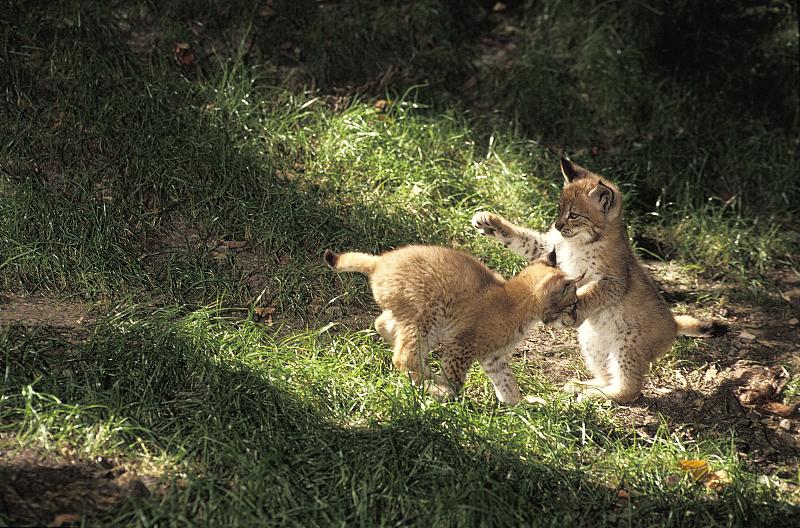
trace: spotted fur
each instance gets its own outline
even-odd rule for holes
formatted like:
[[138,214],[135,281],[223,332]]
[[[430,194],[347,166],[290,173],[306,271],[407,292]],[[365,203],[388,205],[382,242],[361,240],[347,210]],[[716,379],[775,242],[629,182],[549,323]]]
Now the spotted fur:
[[[447,247],[411,245],[378,256],[354,252],[338,254],[326,250],[325,261],[333,270],[359,272],[368,275],[374,298],[383,311],[375,322],[375,328],[385,341],[393,345],[393,364],[400,371],[407,372],[415,384],[424,386],[429,394],[440,399],[452,397],[460,390],[470,367],[477,359],[493,384],[498,400],[508,404],[517,404],[522,398],[506,357],[534,323],[570,317],[577,299],[575,282],[554,265],[556,255],[550,254],[531,263],[517,275],[507,281],[470,255]],[[439,354],[443,375],[434,377],[428,365],[428,352],[435,349]]]
[[568,383],[565,389],[592,397],[612,399],[620,403],[634,400],[639,396],[651,362],[669,350],[677,334],[700,336],[718,335],[725,327],[714,321],[701,321],[689,316],[674,316],[649,275],[636,258],[629,243],[623,218],[622,195],[613,183],[567,160],[562,160],[561,167],[565,182],[559,203],[558,217],[550,230],[544,233],[514,225],[498,215],[486,212],[475,213],[472,222],[475,228],[529,259],[536,259],[543,253],[555,248],[559,256],[558,264],[568,275],[583,275],[579,284],[577,310],[570,318],[555,322],[563,326],[577,326],[582,355],[594,379]]

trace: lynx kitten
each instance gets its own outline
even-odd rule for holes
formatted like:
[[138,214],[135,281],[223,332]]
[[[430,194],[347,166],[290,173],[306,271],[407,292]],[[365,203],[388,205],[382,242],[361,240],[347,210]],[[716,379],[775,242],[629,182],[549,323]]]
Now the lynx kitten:
[[726,328],[715,321],[701,321],[689,316],[673,316],[654,283],[635,256],[629,243],[623,218],[622,195],[613,183],[567,160],[562,160],[561,167],[565,182],[559,204],[558,217],[551,231],[543,233],[512,224],[500,216],[486,212],[475,213],[472,224],[483,234],[497,239],[507,247],[532,260],[556,247],[559,257],[559,264],[567,274],[584,275],[579,284],[576,312],[571,320],[562,320],[560,324],[578,327],[578,336],[583,357],[594,378],[587,381],[568,383],[564,389],[591,397],[606,398],[622,403],[636,399],[640,393],[651,362],[669,350],[677,334],[696,336],[718,335]]
[[[478,360],[494,386],[498,400],[508,404],[516,404],[522,399],[518,386],[506,358],[535,322],[569,318],[576,301],[576,280],[569,279],[556,267],[554,251],[531,263],[517,275],[507,281],[472,256],[450,248],[435,246],[409,245],[378,256],[353,252],[337,254],[329,250],[325,253],[325,262],[337,272],[359,272],[368,276],[374,298],[383,311],[375,322],[376,331],[393,347],[393,364],[397,369],[410,375],[413,383],[424,386],[429,394],[441,400],[459,392],[471,363]],[[444,376],[433,377],[428,365],[428,352],[441,345],[440,359]]]

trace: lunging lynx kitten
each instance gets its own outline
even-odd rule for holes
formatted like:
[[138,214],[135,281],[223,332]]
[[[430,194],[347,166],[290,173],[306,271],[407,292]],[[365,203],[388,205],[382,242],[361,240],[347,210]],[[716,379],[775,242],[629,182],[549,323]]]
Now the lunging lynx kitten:
[[[435,246],[409,245],[378,256],[354,252],[337,254],[329,250],[325,252],[325,262],[337,272],[358,272],[368,275],[374,298],[383,311],[375,322],[375,327],[384,340],[393,345],[393,364],[398,370],[408,373],[416,385],[424,385],[429,394],[440,399],[453,396],[463,384],[469,367],[477,359],[494,386],[498,400],[508,404],[517,404],[522,397],[506,358],[534,323],[564,317],[569,319],[576,301],[576,280],[567,278],[555,265],[555,251],[531,263],[517,275],[507,281],[472,256],[450,248]],[[428,352],[441,344],[440,360],[444,377],[433,378],[427,360]]]
[[552,229],[544,233],[514,225],[500,216],[485,212],[477,212],[471,222],[483,234],[497,239],[507,247],[532,260],[553,249],[557,249],[560,267],[569,275],[585,274],[579,283],[577,310],[570,320],[561,320],[561,325],[578,327],[578,337],[584,359],[594,378],[587,381],[568,383],[564,389],[591,397],[608,398],[621,403],[636,399],[640,393],[651,362],[669,350],[677,334],[696,336],[718,335],[726,328],[715,321],[702,322],[690,316],[673,316],[654,283],[635,256],[629,243],[623,218],[622,195],[614,184],[568,160],[562,160],[561,167],[565,183],[560,199],[557,219]]

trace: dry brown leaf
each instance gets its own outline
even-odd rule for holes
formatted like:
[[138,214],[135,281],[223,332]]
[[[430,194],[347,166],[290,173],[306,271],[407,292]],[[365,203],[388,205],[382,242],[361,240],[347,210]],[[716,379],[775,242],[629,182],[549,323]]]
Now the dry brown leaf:
[[268,326],[273,324],[273,316],[276,312],[276,308],[273,306],[269,306],[267,307],[258,307],[254,308],[253,312],[255,317],[254,318],[257,322],[261,322],[267,324]]
[[373,106],[374,110],[378,112],[385,112],[390,105],[391,101],[383,99],[378,99]]
[[775,415],[785,418],[790,416],[796,412],[800,406],[800,402],[797,402],[791,405],[789,405],[769,400],[771,401],[765,401],[762,405],[762,410]]
[[178,64],[183,65],[188,65],[193,64],[196,60],[196,55],[189,44],[185,42],[176,43],[173,49],[175,59]]
[[784,292],[780,292],[781,297],[787,302],[791,302],[795,300],[800,300],[800,288],[793,288],[788,291]]
[[630,495],[628,491],[624,489],[619,489],[617,493],[617,497],[621,499],[625,500],[629,499]]
[[683,460],[679,462],[679,467],[693,478],[697,482],[701,483],[709,489],[717,491],[721,490],[732,481],[725,470],[712,471],[707,461],[703,460]]
[[680,482],[681,478],[679,475],[673,475],[675,474],[667,476],[664,480],[664,482],[666,486],[671,487],[676,485]]
[[67,514],[60,514],[56,515],[52,521],[46,526],[50,527],[60,527],[74,523],[79,522],[81,518],[81,514],[69,513]]
[[709,476],[705,479],[704,484],[707,488],[715,491],[719,491],[731,483],[731,479],[725,470],[718,470],[709,474]]

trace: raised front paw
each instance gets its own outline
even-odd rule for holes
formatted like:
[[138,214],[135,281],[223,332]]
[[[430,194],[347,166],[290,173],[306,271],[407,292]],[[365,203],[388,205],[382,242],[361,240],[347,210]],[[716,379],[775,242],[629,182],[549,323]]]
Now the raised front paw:
[[501,216],[485,211],[479,211],[473,215],[471,222],[473,226],[483,235],[495,238],[508,238],[511,234],[508,223]]

